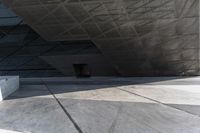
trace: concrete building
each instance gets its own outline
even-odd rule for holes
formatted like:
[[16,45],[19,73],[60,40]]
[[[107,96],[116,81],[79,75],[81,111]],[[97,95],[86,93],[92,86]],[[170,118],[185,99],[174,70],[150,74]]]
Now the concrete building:
[[[199,20],[199,0],[0,0],[0,133],[200,133],[200,77],[195,75],[200,75],[200,42],[199,35],[200,29]],[[74,76],[81,77],[92,77],[90,78],[77,78]]]
[[1,34],[0,45],[1,49],[0,56],[0,69],[1,75],[18,74],[22,76],[70,76],[75,75],[90,76],[157,76],[165,75],[169,76],[180,75],[200,75],[200,65],[199,18],[199,0],[93,0],[48,0],[3,0],[0,8],[1,12],[0,17],[0,30]]

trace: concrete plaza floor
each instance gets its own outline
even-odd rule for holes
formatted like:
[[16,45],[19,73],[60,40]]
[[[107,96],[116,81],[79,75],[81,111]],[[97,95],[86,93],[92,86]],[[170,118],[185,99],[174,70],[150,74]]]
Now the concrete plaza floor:
[[101,78],[79,79],[73,78],[39,78],[21,79],[20,89],[9,97],[8,99],[0,103],[0,133],[15,133],[19,132],[30,133],[200,133],[200,77],[180,77],[128,78],[108,78],[103,77]]

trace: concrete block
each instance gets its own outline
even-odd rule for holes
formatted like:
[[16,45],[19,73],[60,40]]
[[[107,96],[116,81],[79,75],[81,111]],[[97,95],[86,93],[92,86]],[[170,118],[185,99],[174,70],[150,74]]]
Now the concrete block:
[[0,101],[4,101],[2,100],[4,99],[14,92],[19,88],[19,76],[3,76],[1,77],[0,78]]
[[2,129],[0,129],[0,133],[23,133],[21,132],[13,131]]

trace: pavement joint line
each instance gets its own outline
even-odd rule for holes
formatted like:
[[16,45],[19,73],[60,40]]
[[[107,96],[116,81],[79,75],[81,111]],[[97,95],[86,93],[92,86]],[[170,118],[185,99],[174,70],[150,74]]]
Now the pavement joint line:
[[183,110],[169,105],[169,104],[164,103],[154,99],[144,96],[140,95],[136,93],[121,89],[122,88],[117,88],[120,90],[128,93],[131,94],[144,98],[149,100],[163,105],[177,110],[184,112],[197,117],[200,117],[199,115],[192,113],[188,111]]
[[79,126],[75,121],[67,110],[62,104],[59,100],[51,90],[45,82],[46,81],[44,81],[41,79],[44,84],[49,92],[54,98],[59,105],[66,115],[70,120],[74,126],[76,130],[80,133],[84,133],[83,132]]
[[108,133],[114,133],[116,127],[119,117],[122,112],[122,106],[123,106],[120,102],[120,105],[117,111],[117,113],[114,120],[113,120],[109,129],[108,128]]

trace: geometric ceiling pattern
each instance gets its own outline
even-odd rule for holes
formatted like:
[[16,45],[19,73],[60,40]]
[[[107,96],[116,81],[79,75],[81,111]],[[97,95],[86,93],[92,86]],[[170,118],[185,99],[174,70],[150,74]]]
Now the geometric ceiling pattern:
[[89,41],[82,41],[54,42],[49,42],[45,40],[35,32],[27,25],[23,21],[23,19],[19,17],[14,13],[5,7],[4,5],[0,4],[0,75],[19,75],[23,77],[54,76],[63,76],[63,74],[55,68],[50,65],[40,58],[40,56],[67,55],[71,55],[84,54],[86,53],[91,54],[95,54],[99,52],[93,44]]
[[43,39],[28,26],[26,25],[15,25],[13,26],[6,26],[0,27],[0,31],[6,34],[0,38],[0,75],[19,75],[23,77],[27,77],[56,76],[64,76],[61,72],[54,67],[53,67],[40,58],[40,56],[44,56],[67,55],[71,56],[72,55],[83,54],[87,53],[88,54],[98,54],[99,51],[96,48],[91,42],[87,41],[83,41],[79,42],[78,41],[72,42],[74,41],[62,42],[49,42]]
[[[184,15],[187,10],[191,10],[190,13],[198,11],[191,5],[197,6],[196,1],[198,0],[182,0],[184,1],[176,0],[92,0],[52,0],[48,1],[44,0],[3,0],[8,5],[20,16],[30,25],[46,39],[49,40],[69,40],[101,38],[121,38],[139,35],[146,31],[151,30],[147,28],[155,28],[151,25],[155,20],[158,25],[159,26],[167,22],[161,22],[166,19],[172,23],[177,20],[174,20],[175,17],[181,17],[181,15]],[[188,8],[187,9],[182,12],[183,8]]]
[[196,75],[199,71],[199,57],[199,0],[91,0],[26,0],[2,0],[9,7],[18,15],[22,17],[25,22],[44,38],[49,41],[89,40],[91,40],[100,50],[120,74],[125,76],[144,75]]
[[22,21],[22,19],[15,14],[2,4],[0,2],[0,24],[1,28],[3,26],[9,26],[16,25]]
[[174,18],[174,1],[170,0],[105,0],[107,1],[97,0],[92,1],[90,0],[52,0],[48,1],[44,0],[4,0],[5,4],[11,6],[11,8],[29,24],[47,40],[70,40],[100,38],[126,37],[135,36],[139,33],[136,32],[142,32],[140,28],[144,26],[147,26],[157,19],[167,19]]

